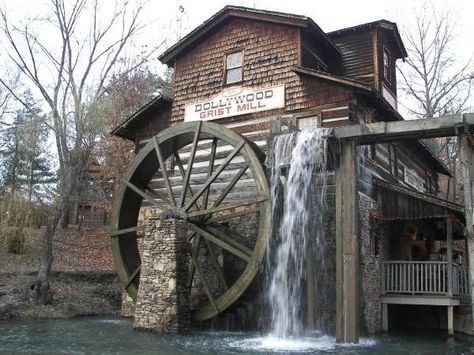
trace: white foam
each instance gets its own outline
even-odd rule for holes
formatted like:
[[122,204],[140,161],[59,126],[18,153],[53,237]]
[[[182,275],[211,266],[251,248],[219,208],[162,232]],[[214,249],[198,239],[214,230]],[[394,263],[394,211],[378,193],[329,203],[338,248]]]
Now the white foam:
[[366,338],[361,338],[359,344],[347,344],[337,343],[334,337],[323,335],[316,337],[281,338],[269,335],[264,337],[251,338],[233,341],[229,342],[229,345],[234,348],[238,348],[242,350],[250,351],[260,351],[265,352],[269,351],[276,352],[308,352],[333,350],[339,348],[362,347],[369,347],[373,346],[377,343],[374,339]]

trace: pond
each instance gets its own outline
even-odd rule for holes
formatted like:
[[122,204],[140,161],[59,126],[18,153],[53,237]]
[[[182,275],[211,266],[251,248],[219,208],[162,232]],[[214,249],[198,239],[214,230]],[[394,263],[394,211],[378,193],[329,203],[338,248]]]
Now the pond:
[[315,354],[427,354],[468,354],[474,352],[474,340],[463,337],[447,337],[444,332],[415,332],[411,334],[400,334],[380,335],[361,339],[361,343],[357,345],[346,345],[336,344],[334,338],[328,336],[315,334],[311,337],[294,340],[284,340],[267,337],[254,333],[217,332],[195,332],[184,335],[166,336],[133,330],[132,321],[127,319],[86,317],[64,320],[13,320],[0,322],[0,354],[18,353],[31,354],[232,354]]

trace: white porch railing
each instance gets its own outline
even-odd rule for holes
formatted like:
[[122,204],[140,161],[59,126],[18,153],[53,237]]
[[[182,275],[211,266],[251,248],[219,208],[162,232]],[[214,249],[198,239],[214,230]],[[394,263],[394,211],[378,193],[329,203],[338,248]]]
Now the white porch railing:
[[[468,268],[453,263],[452,274],[452,288],[448,288],[448,266],[446,261],[386,261],[382,263],[382,294],[436,295],[460,297],[469,295],[470,291],[469,285]],[[452,294],[449,293],[452,289]]]

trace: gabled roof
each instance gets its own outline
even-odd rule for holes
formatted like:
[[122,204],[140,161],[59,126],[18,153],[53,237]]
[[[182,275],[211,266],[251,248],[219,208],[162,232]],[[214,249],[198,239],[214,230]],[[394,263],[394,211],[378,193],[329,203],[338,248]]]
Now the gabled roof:
[[165,51],[158,59],[163,63],[172,66],[175,58],[188,50],[197,43],[203,40],[221,24],[230,19],[235,18],[240,18],[273,23],[291,26],[298,27],[307,32],[312,34],[313,38],[321,40],[329,50],[335,54],[340,54],[339,49],[318,25],[310,18],[305,16],[271,11],[255,9],[231,5],[225,7],[200,25],[174,45]]
[[133,140],[136,138],[131,130],[136,126],[138,122],[149,117],[158,112],[162,111],[164,107],[170,107],[173,99],[164,94],[160,94],[142,107],[129,117],[125,119],[121,122],[111,131],[111,135],[119,136],[126,139]]
[[[387,118],[392,121],[395,120],[404,120],[403,116],[391,106],[381,94],[371,86],[359,81],[312,69],[310,69],[298,66],[293,66],[292,70],[299,75],[304,75],[313,78],[328,81],[340,85],[349,87],[356,90],[356,92],[371,100],[375,106],[388,114]],[[435,170],[451,177],[452,175],[448,167],[443,163],[439,159],[426,144],[426,143],[419,139],[412,142],[424,152],[426,157],[432,161]]]
[[337,30],[332,32],[328,32],[327,35],[330,39],[343,37],[349,34],[369,31],[375,28],[379,28],[384,29],[393,33],[394,40],[397,45],[399,51],[397,54],[397,58],[406,58],[408,55],[402,40],[396,24],[385,19],[381,19],[376,21]]

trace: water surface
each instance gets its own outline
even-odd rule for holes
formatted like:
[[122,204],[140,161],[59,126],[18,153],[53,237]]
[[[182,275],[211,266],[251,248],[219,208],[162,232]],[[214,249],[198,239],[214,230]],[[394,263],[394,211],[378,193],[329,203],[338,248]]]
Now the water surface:
[[195,332],[184,335],[166,336],[151,333],[134,331],[131,320],[125,319],[88,317],[63,320],[13,320],[0,322],[0,354],[20,353],[27,354],[245,354],[398,354],[425,354],[429,355],[444,354],[471,354],[474,350],[474,344],[471,339],[459,337],[449,338],[442,332],[428,332],[398,335],[385,335],[361,339],[361,343],[357,345],[337,345],[333,337],[317,334],[292,340],[275,338],[252,333],[218,332]]

